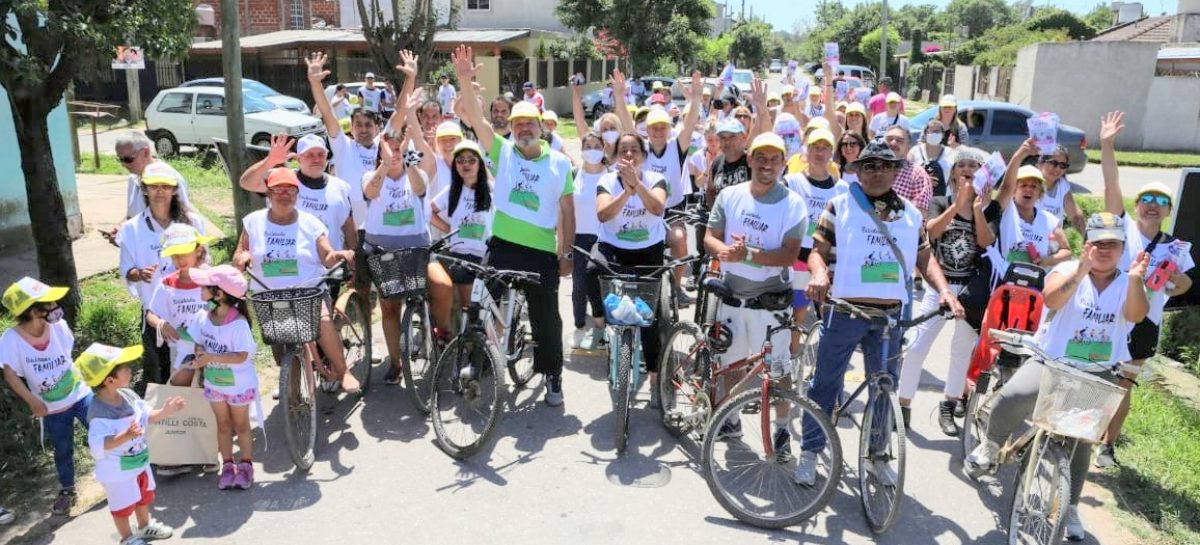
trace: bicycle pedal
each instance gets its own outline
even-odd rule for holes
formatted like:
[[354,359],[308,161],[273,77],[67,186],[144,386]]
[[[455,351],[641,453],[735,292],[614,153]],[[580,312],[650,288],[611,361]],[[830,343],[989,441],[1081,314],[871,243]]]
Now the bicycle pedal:
[[742,414],[758,414],[761,408],[759,402],[754,402],[749,404],[741,410]]

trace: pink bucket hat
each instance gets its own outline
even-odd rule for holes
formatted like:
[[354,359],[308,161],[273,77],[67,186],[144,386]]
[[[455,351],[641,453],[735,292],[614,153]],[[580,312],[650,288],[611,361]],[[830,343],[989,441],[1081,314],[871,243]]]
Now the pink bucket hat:
[[229,265],[221,265],[208,269],[190,269],[188,273],[193,283],[202,286],[214,286],[239,299],[243,299],[247,291],[247,282],[240,271]]

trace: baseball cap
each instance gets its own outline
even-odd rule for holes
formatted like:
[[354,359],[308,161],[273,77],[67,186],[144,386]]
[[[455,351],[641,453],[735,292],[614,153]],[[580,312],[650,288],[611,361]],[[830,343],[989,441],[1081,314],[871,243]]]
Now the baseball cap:
[[777,101],[782,102],[781,94],[772,92],[768,94],[767,101],[769,102],[773,101]]
[[75,360],[74,364],[86,384],[92,388],[98,387],[113,370],[120,365],[140,359],[143,353],[143,347],[138,345],[121,348],[114,347],[97,343],[93,343],[82,353]]
[[940,98],[939,103],[939,107],[957,107],[957,100],[955,96],[951,94],[945,94]]
[[509,117],[509,121],[523,118],[527,119],[531,118],[540,121],[541,115],[536,105],[529,102],[519,102],[513,106],[512,111]]
[[889,92],[886,97],[886,103],[898,103],[902,101],[902,100],[899,94],[895,92]]
[[706,86],[702,89],[702,95],[711,96],[713,93],[712,89]]
[[313,148],[318,149],[325,150],[325,144],[323,139],[319,136],[315,134],[308,134],[299,140],[296,145],[297,154],[302,155]]
[[781,92],[781,96],[791,95],[795,93],[795,87],[792,85],[785,85]]
[[271,170],[268,176],[266,184],[268,188],[283,185],[290,185],[299,188],[300,184],[296,173],[291,169],[284,167],[279,167]]
[[648,127],[658,124],[662,124],[671,125],[671,119],[669,114],[665,110],[659,109],[653,109],[647,114],[645,122],[647,127]]
[[440,123],[436,129],[435,138],[450,137],[455,137],[464,138],[464,135],[460,125],[456,122],[452,121],[447,121]]
[[1099,212],[1091,215],[1086,222],[1086,238],[1087,242],[1094,242],[1108,240],[1112,240],[1125,241],[1125,222],[1123,218],[1114,214],[1107,212]]
[[855,101],[847,104],[845,114],[848,115],[854,113],[856,113],[865,117],[866,117],[866,110],[862,103]]
[[1151,182],[1142,186],[1138,191],[1136,197],[1139,198],[1145,194],[1160,194],[1172,199],[1175,197],[1167,186],[1160,182]]
[[748,151],[748,155],[753,155],[757,150],[769,148],[777,149],[782,153],[786,155],[786,145],[780,136],[772,132],[765,132],[755,137]]
[[12,316],[18,316],[35,303],[40,302],[50,302],[62,299],[68,292],[70,288],[62,287],[51,287],[31,277],[24,277],[7,288],[3,295],[3,306],[9,311]]
[[662,81],[654,81],[652,84],[652,90],[659,90],[663,88],[663,84]]
[[898,165],[905,161],[901,158],[897,158],[894,151],[889,147],[882,137],[877,137],[866,144],[858,159],[847,165],[847,170],[851,172],[857,171],[859,165],[865,162],[875,160],[880,160]]
[[140,177],[141,184],[146,185],[156,185],[177,186],[178,182],[177,175],[171,167],[164,162],[159,161],[155,161],[145,167]]
[[239,299],[243,299],[247,291],[247,281],[239,270],[230,265],[220,265],[215,267],[207,269],[194,268],[189,270],[189,275],[193,283],[202,286],[214,286]]
[[476,142],[469,140],[464,140],[456,145],[452,152],[452,156],[456,156],[461,152],[469,150],[474,152],[481,157],[485,157],[481,147]]
[[1017,174],[1017,180],[1026,179],[1035,179],[1045,184],[1045,179],[1041,171],[1037,167],[1030,165],[1024,165],[1019,168]]
[[534,88],[533,82],[527,81],[523,83],[522,88],[523,89],[530,89]]
[[831,130],[830,124],[827,118],[821,117],[812,117],[808,122],[805,128],[806,130],[819,129]]
[[203,236],[193,226],[183,223],[171,223],[164,232],[161,239],[163,247],[159,255],[166,257],[177,255],[183,255],[193,252],[198,246],[210,244],[216,238]]
[[823,141],[827,143],[831,146],[836,146],[836,140],[832,132],[824,128],[815,128],[807,136],[805,141],[806,145],[811,145],[817,142]]
[[364,77],[364,79],[375,79],[375,74],[372,72],[367,72]]
[[668,102],[667,97],[660,93],[656,93],[650,99],[652,104],[660,105],[664,105]]
[[543,121],[551,121],[558,122],[558,117],[555,111],[550,110],[546,110],[542,113],[541,117]]
[[808,91],[808,95],[811,96],[818,96],[822,93],[820,87],[814,85],[809,87]]
[[742,124],[735,119],[727,119],[719,124],[716,131],[718,135],[722,133],[737,134],[741,134],[745,133],[745,129]]

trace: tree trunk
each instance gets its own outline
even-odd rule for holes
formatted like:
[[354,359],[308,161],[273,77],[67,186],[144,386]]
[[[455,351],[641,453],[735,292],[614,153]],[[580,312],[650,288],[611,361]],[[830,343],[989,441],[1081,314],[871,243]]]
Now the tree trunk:
[[24,176],[30,222],[36,248],[39,279],[48,285],[69,287],[70,291],[62,302],[68,323],[74,324],[80,303],[79,283],[69,234],[64,202],[59,186],[51,148],[47,116],[54,105],[43,103],[48,100],[39,93],[15,93],[10,95],[10,103],[21,156],[21,169]]

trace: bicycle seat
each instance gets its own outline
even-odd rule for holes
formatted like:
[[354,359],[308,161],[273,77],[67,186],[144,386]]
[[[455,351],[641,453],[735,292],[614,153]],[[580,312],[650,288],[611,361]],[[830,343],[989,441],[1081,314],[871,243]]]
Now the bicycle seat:
[[715,295],[720,299],[729,299],[733,298],[732,291],[723,279],[718,277],[708,277],[703,282],[704,288]]

